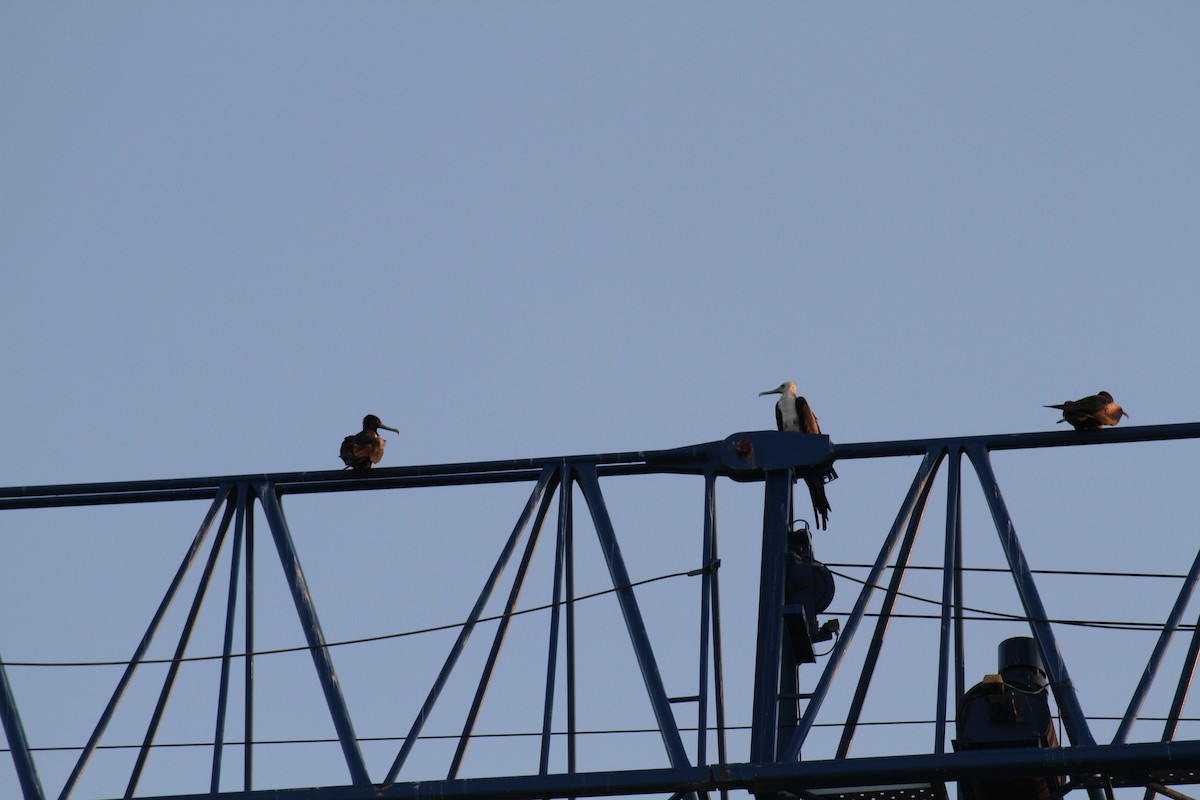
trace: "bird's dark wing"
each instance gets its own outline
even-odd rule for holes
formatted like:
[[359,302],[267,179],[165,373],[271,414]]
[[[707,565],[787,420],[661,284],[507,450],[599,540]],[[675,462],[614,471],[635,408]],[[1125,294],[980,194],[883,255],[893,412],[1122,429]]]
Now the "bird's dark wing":
[[1063,420],[1069,423],[1077,430],[1094,430],[1102,427],[1103,422],[1100,416],[1104,412],[1110,401],[1099,395],[1093,395],[1076,400],[1050,406],[1062,410]]
[[1094,414],[1104,409],[1110,401],[1098,395],[1093,395],[1074,401],[1070,401],[1064,404],[1064,411],[1079,414]]
[[359,458],[355,452],[355,445],[356,435],[351,435],[344,438],[339,451],[339,456],[347,467],[357,468]]
[[340,449],[340,457],[347,466],[356,469],[364,469],[379,461],[383,453],[382,439],[371,432],[365,430],[353,435],[345,437]]
[[784,426],[782,412],[778,404],[777,404],[775,408],[775,416],[777,424],[777,430],[782,431],[784,430]]
[[796,408],[801,432],[812,434],[819,434],[821,433],[816,416],[812,411],[806,399],[802,396],[796,397]]

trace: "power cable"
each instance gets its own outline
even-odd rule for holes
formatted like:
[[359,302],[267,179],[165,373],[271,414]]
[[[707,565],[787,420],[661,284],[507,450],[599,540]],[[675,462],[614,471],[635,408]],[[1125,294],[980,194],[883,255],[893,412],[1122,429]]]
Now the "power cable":
[[[338,744],[341,740],[331,737],[312,738],[266,739],[251,741],[251,746],[309,745]],[[575,731],[576,736],[643,735],[661,734],[659,728],[612,728]],[[856,727],[892,727],[937,724],[935,719],[859,721]],[[542,737],[542,731],[520,732],[472,733],[470,739],[505,739]],[[215,741],[198,742],[172,742],[152,743],[151,748],[175,749],[213,747]],[[405,736],[359,736],[354,740],[360,743],[384,743],[405,741]],[[73,745],[30,747],[31,752],[61,752],[80,751],[84,747]],[[458,740],[462,734],[422,734],[417,737],[421,741]],[[121,744],[99,745],[95,749],[112,751],[141,749],[143,744]],[[1121,717],[1088,715],[1086,719],[1093,722],[1106,722],[1121,721]],[[845,722],[816,722],[814,728],[843,728]],[[1135,719],[1140,722],[1166,722],[1169,718],[1154,716],[1139,716]],[[752,730],[752,725],[734,725],[725,727],[726,732],[742,732]],[[699,730],[696,726],[681,726],[678,730],[682,733],[693,733]],[[224,745],[231,747],[245,747],[245,741],[224,741]],[[1184,723],[1200,722],[1200,717],[1182,717],[1177,722]],[[568,731],[551,731],[551,736],[560,737],[568,735]],[[10,748],[0,748],[0,753],[11,752]],[[710,727],[709,733],[715,733],[716,729]],[[955,719],[947,719],[948,723],[954,723]]]
[[[1115,571],[1048,569],[1030,569],[1033,574],[1092,577],[1121,577],[1183,580],[1187,578],[1187,574],[1177,573],[1119,572]],[[1004,567],[963,567],[962,572],[996,573],[1011,574],[1011,569]],[[826,562],[827,567],[870,569],[873,565],[864,563],[840,563]],[[943,567],[939,565],[906,565],[905,570],[943,571]],[[896,565],[889,564],[887,569],[897,569]]]
[[[544,611],[573,602],[583,601],[657,582],[680,577],[691,577],[703,574],[705,569],[698,569],[667,574],[637,581],[621,586],[581,595],[575,598],[514,611],[508,615],[500,614],[477,619],[476,624],[490,622]],[[140,665],[165,664],[174,663],[174,659],[160,658],[135,661],[80,661],[74,662],[14,661],[6,660],[0,663],[3,667],[126,667],[133,663]],[[325,643],[324,648],[330,648],[371,643],[462,628],[472,623],[466,622],[457,622],[406,631]],[[252,653],[231,653],[229,658],[255,657],[309,651],[315,648],[308,645],[253,651]],[[224,655],[184,656],[179,663],[222,660]]]
[[[1035,619],[1029,616],[976,608],[962,605],[961,610],[974,614],[987,615],[982,617],[962,617],[974,621],[998,621],[1043,622],[1080,627],[1087,627],[1111,630],[1162,632],[1165,628],[1165,624],[1134,621],[1053,619]],[[941,601],[902,591],[895,591],[897,596],[943,608],[945,604]],[[869,585],[884,592],[890,592],[889,588],[860,579],[832,569],[831,574],[865,586]],[[941,618],[931,615],[903,614],[892,613],[892,617],[924,619],[936,619]],[[1195,631],[1196,625],[1178,625],[1172,631]],[[847,612],[827,612],[835,616],[848,616]]]
[[[1071,626],[1123,631],[1162,631],[1165,626],[1159,623],[1132,621],[1049,619],[1040,621]],[[328,648],[371,643],[462,628],[471,623],[457,622],[406,631],[330,642],[323,645]],[[110,660],[106,661],[0,661],[4,667],[128,667],[131,661]],[[1034,573],[1072,576],[1183,579],[1185,575],[1166,573],[1127,573],[1099,571],[1042,569]],[[672,573],[641,580],[624,586],[601,590],[574,598],[576,603],[635,587],[669,579],[700,575],[704,570],[691,570]],[[1004,621],[1033,622],[1029,616],[963,606],[961,610],[982,616],[962,617],[969,621]],[[301,645],[291,647],[268,649],[251,653],[230,653],[230,658],[256,657],[310,651],[312,646]],[[899,590],[896,595],[941,608],[943,602]],[[513,617],[549,610],[555,607],[555,602],[511,612]],[[180,662],[199,662],[221,660],[223,655],[185,656]],[[995,567],[964,567],[962,571],[1006,573],[1011,570]],[[893,618],[922,619],[938,619],[933,615],[892,613]],[[865,586],[866,581],[831,568],[831,574]],[[171,664],[172,659],[140,659],[138,665]],[[830,563],[827,567],[868,568],[872,565],[849,563]],[[905,569],[942,571],[940,566],[911,565]],[[477,623],[502,620],[505,614],[480,618]],[[1179,625],[1174,631],[1194,631],[1196,625]],[[848,612],[827,612],[834,616],[848,616]],[[875,588],[888,592],[888,588],[874,583]],[[559,601],[559,607],[572,601]]]

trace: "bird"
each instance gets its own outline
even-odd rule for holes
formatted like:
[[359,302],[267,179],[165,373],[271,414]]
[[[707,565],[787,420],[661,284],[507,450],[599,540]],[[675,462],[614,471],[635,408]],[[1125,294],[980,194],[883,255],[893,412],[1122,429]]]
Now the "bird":
[[377,415],[369,414],[363,418],[363,429],[358,433],[345,437],[340,448],[340,457],[348,468],[356,470],[368,469],[380,461],[386,444],[384,439],[378,434],[380,428],[400,434],[400,430],[383,424]]
[[[760,392],[759,396],[774,394],[782,395],[775,405],[775,415],[778,430],[814,434],[821,434],[817,419],[804,396],[797,396],[795,382],[787,381],[774,389]],[[828,515],[831,509],[824,487],[823,476],[810,474],[803,477],[808,487],[818,528],[827,528]]]
[[1067,401],[1060,404],[1046,405],[1045,407],[1062,410],[1063,416],[1058,422],[1068,422],[1077,430],[1098,430],[1105,426],[1114,426],[1118,424],[1122,416],[1129,417],[1128,413],[1115,403],[1111,394],[1106,391],[1099,391],[1097,394],[1072,401]]

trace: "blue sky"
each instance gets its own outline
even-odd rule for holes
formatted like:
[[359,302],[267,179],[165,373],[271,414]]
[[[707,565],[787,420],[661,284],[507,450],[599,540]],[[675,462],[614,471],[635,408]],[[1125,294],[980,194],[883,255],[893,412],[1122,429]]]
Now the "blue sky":
[[[336,445],[368,412],[403,430],[389,445],[385,464],[416,464],[674,447],[772,425],[770,402],[757,392],[794,379],[835,442],[1054,429],[1050,403],[1109,389],[1138,425],[1200,420],[1196,369],[1200,56],[1194,45],[1200,9],[1185,3],[836,4],[528,3],[151,3],[0,5],[0,260],[0,334],[6,340],[2,486],[339,468]],[[0,514],[6,606],[37,596],[39,623],[18,614],[0,640],[8,660],[128,655],[204,509]],[[1163,444],[997,456],[997,472],[1046,566],[1182,571],[1190,563],[1188,489],[1195,448]],[[300,539],[329,570],[313,582],[349,605],[335,627],[394,630],[423,615],[376,619],[382,595],[343,599],[359,578],[324,556],[364,566],[397,513],[408,531],[446,524],[457,512],[481,540],[457,561],[465,582],[436,618],[460,618],[523,502],[524,489],[444,503],[344,497],[295,501],[314,521]],[[818,558],[870,562],[917,464],[848,467],[831,493],[835,512]],[[758,491],[735,487],[722,512],[734,528],[753,596]],[[691,530],[635,547],[640,576],[698,557]],[[83,620],[68,584],[99,596],[129,591],[130,610],[59,631],[45,620]],[[331,543],[321,528],[352,507],[364,516],[357,546]],[[30,735],[50,745],[79,735],[44,708]],[[659,492],[629,487],[630,525]],[[436,595],[430,577],[412,577],[413,604]],[[699,521],[699,494],[688,484],[679,507]],[[438,564],[440,549],[418,535],[404,540]],[[1134,617],[1153,592],[1122,593]],[[390,538],[385,552],[410,565],[414,554]],[[17,694],[37,679],[13,669]]]

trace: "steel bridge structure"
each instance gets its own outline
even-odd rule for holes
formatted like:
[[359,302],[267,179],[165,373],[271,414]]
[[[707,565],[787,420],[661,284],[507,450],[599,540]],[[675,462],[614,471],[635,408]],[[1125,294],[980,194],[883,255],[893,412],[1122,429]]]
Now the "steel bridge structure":
[[[760,798],[945,798],[948,783],[960,787],[996,778],[1054,777],[1057,797],[1077,793],[1099,800],[1120,787],[1146,787],[1146,796],[1187,797],[1173,787],[1200,782],[1200,741],[1175,738],[1200,646],[1200,626],[1193,627],[1183,669],[1167,676],[1176,697],[1160,741],[1130,742],[1127,737],[1176,633],[1200,575],[1199,553],[1146,660],[1145,669],[1113,741],[1096,741],[992,467],[991,452],[1006,450],[1089,446],[1200,438],[1200,423],[835,445],[828,437],[768,431],[740,432],[719,441],[668,450],[349,471],[304,472],[0,489],[0,511],[202,500],[208,509],[87,740],[74,749],[75,765],[61,787],[44,785],[22,715],[22,698],[10,678],[15,662],[0,661],[0,722],[23,800],[79,798],[78,784],[189,573],[197,587],[122,797],[148,797],[138,790],[204,598],[210,589],[224,591],[225,632],[216,702],[209,791],[177,796],[215,800],[340,800],[585,798],[638,795],[678,798],[746,791]],[[523,483],[531,487],[480,591],[410,725],[396,733],[396,752],[387,770],[369,769],[306,575],[282,502],[287,495]],[[1067,741],[1061,746],[953,751],[945,747],[965,690],[961,524],[964,463],[976,474]],[[602,485],[608,477],[658,474],[690,476],[704,484],[703,524],[699,526],[699,652],[695,667],[695,741],[680,720],[659,666],[662,655],[644,621],[645,602],[633,584]],[[662,764],[651,768],[596,772],[577,768],[574,557],[575,497],[582,498],[595,531],[662,748]],[[255,548],[277,554],[349,780],[343,785],[315,787],[262,786],[255,778],[255,622],[252,556]],[[926,753],[862,757],[848,753],[876,667],[884,638],[936,477],[945,475],[946,501],[933,746]],[[916,473],[849,611],[836,627],[818,622],[829,598],[805,532],[796,528],[792,499],[799,476],[831,477],[838,461],[919,457]],[[547,613],[549,648],[539,680],[545,684],[540,764],[522,774],[463,778],[459,772],[542,529],[554,535],[554,600]],[[748,753],[728,747],[715,491],[723,480],[763,485],[761,560]],[[513,578],[445,779],[412,781],[405,772],[408,759],[507,569]],[[815,719],[836,680],[855,686],[835,758],[802,759]],[[567,749],[566,770],[550,769],[549,748],[556,737]],[[219,585],[215,565],[224,547],[232,563],[228,583]],[[862,656],[857,674],[843,667],[852,648]],[[554,730],[556,698],[566,696],[556,719],[566,718],[566,732]],[[813,641],[829,640],[828,651],[815,655]],[[231,714],[234,683],[243,707]],[[242,729],[226,730],[235,715]],[[229,790],[231,770],[240,788]]]

